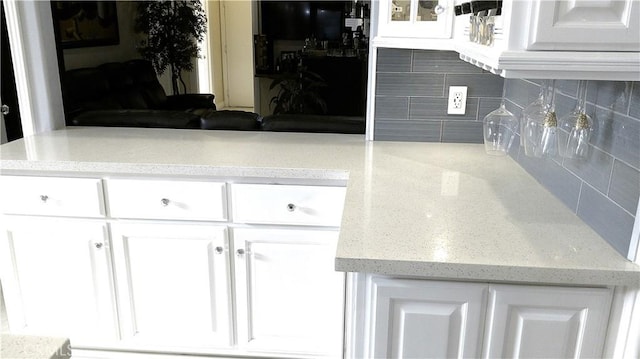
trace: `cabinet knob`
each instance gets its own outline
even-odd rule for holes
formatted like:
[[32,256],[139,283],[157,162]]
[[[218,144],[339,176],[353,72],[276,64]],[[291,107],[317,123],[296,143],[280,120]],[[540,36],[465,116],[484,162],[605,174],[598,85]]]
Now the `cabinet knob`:
[[40,195],[40,200],[45,203],[48,201],[49,197],[46,195]]
[[95,244],[95,248],[100,249],[103,247],[103,243],[95,243],[94,246]]
[[241,248],[239,250],[238,248],[236,252],[238,256],[241,256],[245,254],[245,250]]
[[219,246],[218,245],[215,249],[216,253],[221,254],[223,253],[223,247]]
[[169,205],[170,201],[170,200],[166,198],[162,198],[161,201],[162,206],[166,206],[165,207]]
[[293,212],[296,208],[295,204],[290,203],[287,205],[287,209],[289,212]]
[[435,6],[433,10],[436,15],[440,15],[444,13],[446,8],[443,6],[439,4]]

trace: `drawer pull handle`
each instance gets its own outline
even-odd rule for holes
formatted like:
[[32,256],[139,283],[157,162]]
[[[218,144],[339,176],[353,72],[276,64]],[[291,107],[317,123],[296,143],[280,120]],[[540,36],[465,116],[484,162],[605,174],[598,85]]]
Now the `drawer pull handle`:
[[216,253],[218,254],[222,254],[223,252],[223,247],[219,246],[218,245],[215,249]]
[[46,203],[48,201],[49,197],[46,195],[40,195],[40,200],[44,203]]
[[287,205],[287,209],[290,213],[291,212],[295,211],[296,207],[295,204],[290,203],[290,204]]
[[98,249],[101,249],[103,245],[103,243],[95,243],[95,247]]
[[236,252],[238,256],[241,256],[245,254],[245,250],[241,248],[236,251]]
[[169,205],[170,201],[170,200],[166,198],[162,198],[161,201],[162,206],[166,206],[165,207]]

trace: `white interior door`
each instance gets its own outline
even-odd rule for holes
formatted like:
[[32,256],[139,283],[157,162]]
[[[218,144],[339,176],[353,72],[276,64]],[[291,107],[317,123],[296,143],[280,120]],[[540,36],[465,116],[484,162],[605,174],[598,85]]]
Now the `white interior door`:
[[221,2],[223,65],[225,88],[225,101],[226,107],[254,108],[253,72],[253,50],[251,1],[245,0],[228,0]]

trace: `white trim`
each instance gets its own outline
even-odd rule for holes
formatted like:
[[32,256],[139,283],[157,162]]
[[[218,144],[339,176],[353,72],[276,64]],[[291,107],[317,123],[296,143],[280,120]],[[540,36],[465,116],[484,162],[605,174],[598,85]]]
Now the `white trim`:
[[55,41],[50,3],[41,1],[22,1],[9,0],[3,1],[5,12],[9,39],[12,51],[12,57],[23,133],[24,137],[65,127],[64,115],[61,92]]
[[629,251],[627,257],[630,260],[636,262],[634,263],[640,264],[640,196],[638,202],[634,225],[631,237]]
[[[200,49],[200,57],[196,60],[197,82],[197,93],[213,93],[213,84],[211,74],[211,59],[209,46],[210,36],[210,31],[209,22],[207,22],[206,30],[202,42],[199,43]],[[209,14],[207,1],[203,0],[199,0],[207,18],[209,18]]]
[[[376,80],[377,56],[377,48],[372,41],[369,45],[368,67],[367,94],[366,112],[365,114],[366,124],[365,139],[368,141],[374,141],[374,136],[375,96],[376,87],[375,84]],[[370,29],[370,38],[372,39],[377,36],[379,1],[371,1],[370,22],[369,27]]]

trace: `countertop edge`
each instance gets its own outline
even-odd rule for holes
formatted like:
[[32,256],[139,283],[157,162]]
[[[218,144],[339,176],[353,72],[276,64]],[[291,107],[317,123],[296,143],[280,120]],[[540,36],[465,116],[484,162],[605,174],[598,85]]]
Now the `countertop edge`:
[[590,286],[626,286],[640,289],[640,272],[609,269],[555,268],[545,268],[529,266],[519,266],[461,263],[426,262],[399,260],[371,259],[359,259],[335,257],[335,270],[341,272],[355,272],[376,274],[397,277],[403,277],[419,279],[448,280],[480,282],[535,284]]

